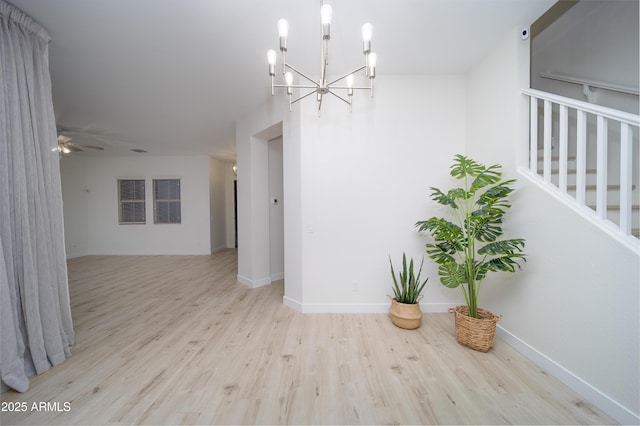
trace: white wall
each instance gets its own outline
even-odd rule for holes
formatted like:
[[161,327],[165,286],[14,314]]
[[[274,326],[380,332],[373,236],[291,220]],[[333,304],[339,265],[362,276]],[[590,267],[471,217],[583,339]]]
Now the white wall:
[[[352,114],[341,102],[327,99],[319,119],[314,101],[301,103],[301,151],[303,286],[304,299],[298,301],[303,311],[384,311],[388,309],[387,295],[392,294],[389,255],[397,265],[404,251],[419,262],[423,256],[426,240],[415,230],[414,223],[436,214],[438,205],[429,198],[429,186],[439,186],[447,182],[449,161],[457,153],[464,151],[465,131],[465,85],[463,75],[437,76],[381,76],[376,79],[377,89],[374,101],[366,95],[356,96]],[[423,274],[431,277],[423,304],[426,310],[443,310],[461,299],[461,292],[448,290],[439,284],[434,264],[426,260]]]
[[467,154],[483,162],[504,164],[507,176],[519,178],[518,188],[512,198],[513,208],[506,220],[505,228],[509,237],[525,237],[528,260],[523,270],[513,274],[489,277],[483,286],[481,305],[505,316],[500,324],[501,335],[546,369],[621,422],[637,424],[640,398],[640,348],[639,279],[640,263],[637,255],[611,238],[516,171],[520,150],[518,144],[528,124],[523,118],[526,113],[526,100],[517,93],[523,81],[518,65],[528,55],[527,47],[515,28],[495,50],[469,72],[467,79],[468,100],[467,115]]
[[[63,195],[66,237],[70,242],[68,256],[95,254],[210,254],[211,240],[209,210],[209,158],[205,156],[163,157],[142,156],[138,157],[116,157],[100,156],[90,157],[70,156],[61,163],[63,182]],[[146,207],[147,223],[143,225],[118,225],[118,203],[117,182],[119,178],[146,178],[147,203]],[[181,178],[182,224],[153,224],[152,182],[153,178]],[[86,221],[82,219],[76,222],[74,218],[83,216],[86,209]],[[83,242],[86,231],[86,249]]]

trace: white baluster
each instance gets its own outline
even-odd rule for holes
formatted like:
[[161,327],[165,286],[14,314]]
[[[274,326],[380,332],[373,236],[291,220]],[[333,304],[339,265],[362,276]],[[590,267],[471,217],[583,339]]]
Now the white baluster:
[[621,123],[621,129],[620,174],[620,230],[626,235],[630,235],[632,227],[632,163],[633,145],[632,147],[633,129],[626,123]]
[[552,103],[548,100],[544,100],[544,110],[543,133],[544,137],[543,142],[544,151],[543,164],[543,175],[544,181],[549,183],[551,182],[552,144]]
[[585,205],[585,191],[586,169],[586,135],[587,137],[586,128],[586,112],[578,109],[577,114],[577,141],[576,164],[576,199],[580,205]]
[[537,174],[538,148],[537,136],[538,132],[538,110],[537,106],[538,102],[534,96],[531,96],[530,99],[530,171]]
[[559,126],[559,189],[563,194],[567,194],[567,175],[568,143],[568,107],[564,105],[560,105],[559,117],[560,121]]
[[607,119],[601,116],[597,116],[597,152],[596,187],[596,210],[597,216],[603,219],[607,219],[607,152],[608,136],[607,132],[608,124]]

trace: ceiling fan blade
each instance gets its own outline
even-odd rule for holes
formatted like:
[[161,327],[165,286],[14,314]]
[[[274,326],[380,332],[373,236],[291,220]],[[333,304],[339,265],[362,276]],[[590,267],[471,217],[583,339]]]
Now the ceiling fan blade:
[[57,137],[57,139],[58,143],[62,143],[62,144],[70,142],[73,139],[62,134],[59,134]]
[[70,143],[65,143],[60,145],[62,146],[62,147],[67,149],[70,151],[75,152],[79,152],[84,151],[77,146],[77,145]]
[[79,147],[87,148],[91,149],[104,151],[104,148],[99,146],[90,145],[82,144],[74,144]]

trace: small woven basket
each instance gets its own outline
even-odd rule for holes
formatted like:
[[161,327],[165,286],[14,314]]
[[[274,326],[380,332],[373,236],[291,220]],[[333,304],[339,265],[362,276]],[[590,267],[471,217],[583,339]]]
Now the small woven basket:
[[389,314],[394,325],[403,329],[412,330],[420,327],[423,317],[419,303],[413,304],[406,304],[398,302],[395,298],[392,298],[392,303],[389,310]]
[[456,338],[458,343],[468,347],[477,351],[486,352],[492,347],[495,337],[496,323],[502,319],[502,315],[496,315],[486,310],[479,308],[477,309],[479,318],[473,318],[468,316],[468,310],[467,306],[458,306],[448,311],[455,314],[455,320]]

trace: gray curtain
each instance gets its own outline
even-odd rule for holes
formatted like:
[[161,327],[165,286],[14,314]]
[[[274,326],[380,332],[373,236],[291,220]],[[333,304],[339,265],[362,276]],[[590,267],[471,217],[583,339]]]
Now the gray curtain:
[[69,356],[74,340],[69,298],[63,228],[61,188],[58,153],[51,150],[56,147],[56,128],[51,95],[51,84],[48,66],[48,34],[40,25],[4,0],[0,0],[0,371],[3,385],[24,393],[29,387],[29,376],[47,371],[50,367],[61,363]]

